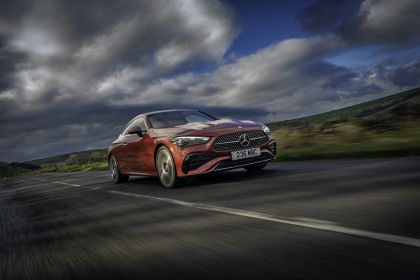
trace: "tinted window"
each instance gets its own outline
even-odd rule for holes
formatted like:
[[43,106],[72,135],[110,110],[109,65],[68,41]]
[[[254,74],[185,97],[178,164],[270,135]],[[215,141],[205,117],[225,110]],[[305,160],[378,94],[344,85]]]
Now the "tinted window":
[[129,123],[124,130],[122,134],[125,135],[126,135],[131,128],[135,126],[139,126],[142,130],[146,130],[145,122],[144,122],[143,118],[139,118],[139,119],[134,120]]
[[144,121],[143,118],[141,118],[135,121],[135,126],[139,126],[144,132],[146,130],[146,126]]
[[153,114],[148,116],[150,123],[153,128],[162,128],[183,125],[190,123],[201,122],[206,122],[215,120],[215,118],[197,111],[168,111],[170,112],[165,112]]

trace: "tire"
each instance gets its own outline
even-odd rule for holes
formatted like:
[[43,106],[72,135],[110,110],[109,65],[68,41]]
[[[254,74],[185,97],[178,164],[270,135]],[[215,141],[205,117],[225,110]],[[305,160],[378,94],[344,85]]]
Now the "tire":
[[158,176],[161,183],[165,188],[173,188],[181,186],[184,184],[184,179],[177,177],[175,164],[172,157],[171,153],[166,146],[161,146],[157,151],[155,160]]
[[129,178],[129,176],[123,175],[120,171],[117,165],[116,159],[114,155],[111,155],[109,162],[109,166],[111,173],[111,177],[114,183],[117,184],[125,182],[127,182]]
[[260,163],[247,166],[246,166],[243,168],[250,172],[253,172],[261,170],[267,166],[267,162],[263,162],[265,163]]

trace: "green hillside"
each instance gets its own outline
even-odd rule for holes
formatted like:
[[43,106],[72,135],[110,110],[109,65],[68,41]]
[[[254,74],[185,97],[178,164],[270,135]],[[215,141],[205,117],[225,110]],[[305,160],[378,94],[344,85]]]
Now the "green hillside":
[[91,161],[100,161],[107,158],[107,149],[95,149],[89,150],[81,151],[59,155],[44,158],[28,161],[26,162],[33,164],[39,165],[43,167],[46,167],[71,163],[85,163]]
[[71,172],[80,171],[103,170],[108,170],[107,157],[107,149],[95,149],[93,150],[89,150],[70,153],[59,155],[23,162],[16,162],[10,163],[4,162],[0,162],[0,178],[6,178],[29,173],[50,172]]
[[35,164],[24,163],[12,162],[14,163],[0,162],[0,178],[6,178],[15,176],[34,171],[40,169],[40,166],[34,165]]
[[[387,120],[390,117],[415,116],[416,118],[420,118],[420,88],[413,89],[385,97],[352,106],[324,113],[306,117],[267,124],[271,129],[275,129],[279,127],[288,126],[300,126],[318,123],[324,123],[345,121],[356,118],[369,119],[379,117],[386,117]],[[383,121],[380,118],[379,121]]]
[[44,158],[28,161],[26,163],[38,165],[42,168],[35,172],[65,172],[88,171],[108,170],[107,155],[107,149],[95,149],[93,150],[88,150],[70,153]]
[[16,168],[12,166],[8,163],[4,162],[0,162],[0,178],[8,177],[12,177],[20,174],[25,170],[19,169],[21,168]]
[[268,124],[277,140],[279,160],[294,159],[329,158],[368,157],[387,156],[399,156],[420,155],[420,88],[417,88],[349,107],[312,116]]

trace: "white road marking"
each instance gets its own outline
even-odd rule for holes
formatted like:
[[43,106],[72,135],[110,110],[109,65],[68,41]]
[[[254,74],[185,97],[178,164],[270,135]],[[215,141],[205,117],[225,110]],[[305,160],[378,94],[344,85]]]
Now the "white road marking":
[[101,187],[91,187],[90,189],[91,191],[105,188],[108,186],[103,186]]
[[58,184],[70,186],[77,187],[81,187],[81,185],[68,183],[64,182],[55,181],[51,181],[42,179],[32,179],[39,182],[47,182],[47,183],[49,182],[54,184]]
[[323,221],[302,217],[287,219],[289,218],[279,218],[272,215],[238,209],[215,206],[206,204],[194,203],[166,198],[150,196],[118,191],[108,191],[110,193],[134,197],[143,198],[156,201],[160,201],[172,204],[178,205],[211,211],[231,214],[246,217],[275,222],[309,228],[314,229],[334,232],[383,241],[420,248],[420,239],[396,235],[363,230],[342,226],[330,221]]
[[[74,184],[70,183],[55,181],[50,181],[42,179],[32,179],[39,182],[49,182],[53,184],[59,184],[68,186],[79,187],[85,187],[82,185]],[[101,189],[107,187],[105,186],[101,187],[94,187],[88,189],[90,190],[96,190]]]
[[295,217],[292,219],[305,222],[309,223],[322,224],[338,225],[338,223],[324,220],[316,219],[305,217]]
[[55,181],[53,182],[52,183],[65,185],[77,187],[81,187],[81,185],[68,183]]

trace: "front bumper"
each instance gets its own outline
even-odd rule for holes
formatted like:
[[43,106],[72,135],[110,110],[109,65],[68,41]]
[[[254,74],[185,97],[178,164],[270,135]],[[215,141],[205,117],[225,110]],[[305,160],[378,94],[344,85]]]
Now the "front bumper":
[[230,152],[218,153],[202,151],[204,152],[194,152],[187,155],[182,162],[181,172],[178,172],[178,176],[184,177],[185,176],[190,176],[219,171],[222,171],[240,168],[250,165],[267,162],[274,160],[276,156],[276,144],[274,140],[264,145],[260,146],[261,152],[260,156],[238,160],[232,160]]

